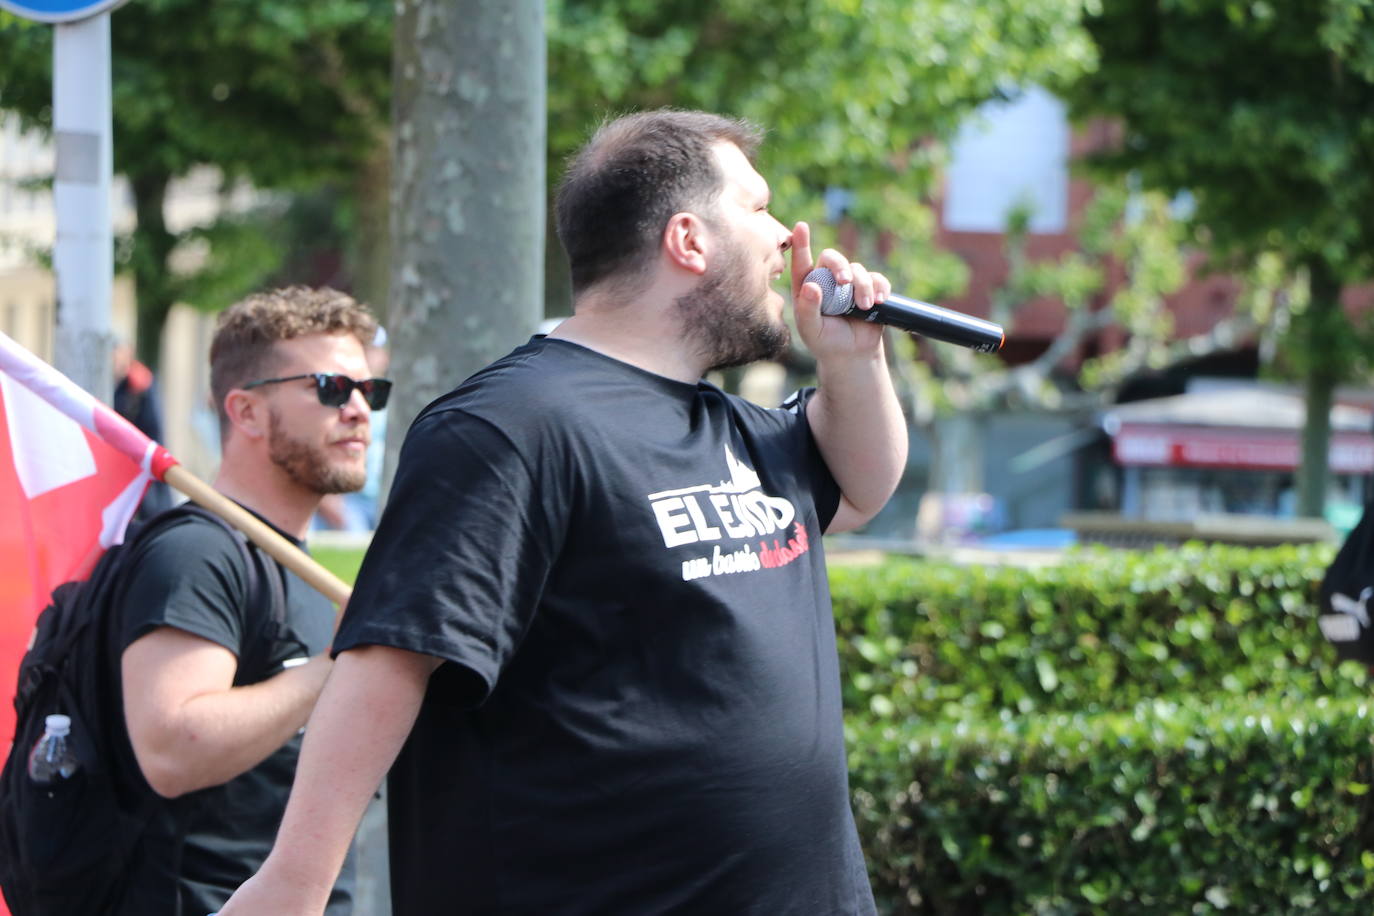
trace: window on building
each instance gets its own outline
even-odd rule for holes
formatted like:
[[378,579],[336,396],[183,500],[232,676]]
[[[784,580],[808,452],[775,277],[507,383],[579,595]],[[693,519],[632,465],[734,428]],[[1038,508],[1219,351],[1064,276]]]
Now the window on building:
[[1019,206],[1031,208],[1030,231],[1037,233],[1062,233],[1066,231],[1068,202],[1068,165],[1070,132],[1065,105],[1047,91],[1033,86],[1008,101],[988,102],[962,126],[952,147],[942,219],[947,230],[998,233],[1005,231],[1009,214]]

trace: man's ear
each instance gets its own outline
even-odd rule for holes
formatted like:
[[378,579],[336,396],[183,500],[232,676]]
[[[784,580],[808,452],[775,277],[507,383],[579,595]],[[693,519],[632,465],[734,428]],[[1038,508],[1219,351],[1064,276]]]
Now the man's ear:
[[231,428],[249,439],[258,439],[266,437],[268,430],[268,409],[265,401],[251,392],[236,388],[229,391],[225,397],[225,411]]
[[707,265],[707,256],[713,240],[705,223],[698,215],[688,212],[679,212],[670,218],[663,234],[662,245],[664,253],[673,264],[691,273],[700,275],[705,273]]

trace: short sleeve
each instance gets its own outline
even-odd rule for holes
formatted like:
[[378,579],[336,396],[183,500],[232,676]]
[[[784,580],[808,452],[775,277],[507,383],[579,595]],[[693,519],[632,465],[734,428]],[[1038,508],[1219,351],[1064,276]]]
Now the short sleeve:
[[476,676],[459,702],[472,706],[483,700],[518,647],[533,617],[562,538],[566,510],[556,474],[544,474],[537,486],[524,450],[490,423],[453,408],[422,416],[407,435],[387,502],[333,645],[336,652],[372,643],[450,660]]
[[787,438],[791,448],[800,453],[799,484],[812,494],[819,526],[822,533],[828,527],[839,507],[841,496],[841,490],[823,457],[810,426],[807,406],[816,393],[816,387],[803,387],[789,395],[776,410],[754,409],[748,423],[756,427],[776,427],[778,434]]
[[243,645],[248,584],[239,551],[230,533],[221,527],[188,517],[154,533],[139,545],[120,603],[120,651],[153,629],[169,626],[216,643],[239,656]]

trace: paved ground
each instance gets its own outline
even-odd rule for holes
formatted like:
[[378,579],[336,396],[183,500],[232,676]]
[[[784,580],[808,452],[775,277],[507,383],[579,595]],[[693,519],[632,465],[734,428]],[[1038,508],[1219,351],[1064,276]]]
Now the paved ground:
[[390,916],[389,882],[385,804],[384,799],[376,798],[370,805],[360,826],[357,837],[358,866],[357,883],[357,893],[354,910],[355,916]]

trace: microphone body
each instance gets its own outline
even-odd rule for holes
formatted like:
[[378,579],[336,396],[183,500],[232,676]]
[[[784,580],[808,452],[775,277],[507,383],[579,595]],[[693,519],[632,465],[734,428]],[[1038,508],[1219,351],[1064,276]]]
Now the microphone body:
[[806,275],[805,282],[815,282],[822,290],[821,313],[832,316],[852,316],[937,340],[963,346],[979,352],[993,353],[999,351],[1005,342],[1005,331],[1000,325],[953,310],[890,293],[885,300],[865,312],[854,305],[852,284],[837,285],[829,268],[816,268]]

